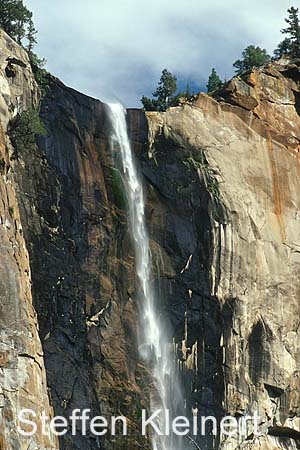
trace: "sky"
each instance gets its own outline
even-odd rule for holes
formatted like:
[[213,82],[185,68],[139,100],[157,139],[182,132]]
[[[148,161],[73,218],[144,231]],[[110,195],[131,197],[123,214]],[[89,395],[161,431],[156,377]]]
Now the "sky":
[[204,90],[211,68],[215,67],[221,78],[230,78],[234,72],[231,64],[241,56],[241,52],[247,45],[252,44],[265,48],[271,53],[283,37],[279,31],[283,28],[287,8],[293,5],[298,6],[296,1],[288,0],[87,0],[23,0],[27,7],[33,12],[35,25],[38,30],[36,51],[39,56],[47,59],[47,69],[66,84],[86,94],[104,101],[120,101],[127,107],[141,107],[139,100],[142,95],[150,96],[155,89],[163,69],[167,68],[177,76],[180,86],[185,87],[188,82],[194,91]]

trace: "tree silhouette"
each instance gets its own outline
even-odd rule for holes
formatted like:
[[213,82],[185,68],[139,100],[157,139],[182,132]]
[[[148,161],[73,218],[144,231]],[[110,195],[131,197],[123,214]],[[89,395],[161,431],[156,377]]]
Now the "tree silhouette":
[[243,59],[235,61],[233,65],[236,69],[236,73],[239,74],[244,71],[252,69],[253,66],[259,67],[264,65],[270,62],[271,58],[268,54],[266,50],[259,47],[259,46],[250,45],[245,48],[242,54]]
[[277,47],[274,51],[274,57],[275,59],[279,59],[283,56],[290,56],[291,52],[291,42],[289,38],[285,38],[282,42],[279,43]]
[[156,89],[153,93],[154,100],[144,96],[140,98],[145,110],[165,111],[169,106],[173,105],[177,88],[177,80],[175,76],[171,72],[166,69],[163,69],[162,73]]
[[282,33],[288,35],[288,38],[278,45],[282,47],[284,42],[284,50],[289,53],[285,53],[294,58],[300,58],[300,31],[299,12],[299,8],[292,7],[287,10],[288,14],[288,18],[285,19],[285,21],[288,25],[288,27],[281,30]]
[[0,27],[15,40],[20,44],[22,44],[23,38],[28,39],[28,32],[30,27],[29,37],[31,40],[33,36],[32,31],[33,25],[32,18],[32,14],[24,5],[22,0],[0,0]]
[[215,69],[213,67],[210,75],[208,79],[207,88],[207,92],[210,93],[214,92],[222,86],[222,81],[218,75]]

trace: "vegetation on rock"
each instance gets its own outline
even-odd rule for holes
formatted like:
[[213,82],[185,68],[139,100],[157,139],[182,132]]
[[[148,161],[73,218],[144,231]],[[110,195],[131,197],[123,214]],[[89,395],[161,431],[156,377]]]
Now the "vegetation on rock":
[[124,182],[121,173],[117,168],[110,166],[110,171],[112,190],[114,196],[114,200],[116,204],[117,207],[122,210],[126,210],[128,207],[128,203],[126,193],[124,186]]
[[146,111],[165,111],[172,106],[176,106],[180,104],[180,99],[190,100],[193,96],[190,90],[189,84],[186,85],[186,89],[183,91],[177,91],[177,79],[171,72],[166,69],[164,69],[157,87],[154,93],[152,94],[154,98],[149,98],[144,95],[141,99],[143,106]]
[[190,153],[190,155],[184,159],[183,164],[191,171],[195,171],[200,170],[207,190],[212,196],[214,199],[219,198],[220,193],[219,190],[219,183],[214,176],[214,172],[209,165],[205,155],[205,149],[199,149],[195,154]]
[[36,36],[37,32],[34,25],[32,12],[24,5],[23,0],[0,0],[0,27],[15,40],[27,50],[30,61],[36,80],[41,87],[41,88],[44,93],[45,81],[47,72],[43,67],[46,63],[45,59],[41,58],[33,51],[34,47],[37,42]]
[[174,100],[175,94],[177,90],[177,80],[175,76],[171,72],[166,69],[163,70],[157,87],[153,94],[154,99],[151,99],[144,96],[141,99],[141,101],[145,109],[145,110],[149,110],[164,111],[171,105]]
[[286,34],[287,36],[278,46],[275,50],[274,53],[275,58],[278,59],[283,56],[288,56],[292,58],[300,58],[300,29],[299,12],[299,8],[292,7],[287,10],[288,14],[288,18],[285,19],[285,21],[288,25],[287,28],[282,29],[281,32],[282,34]]
[[49,85],[51,77],[50,73],[45,69],[39,65],[36,65],[32,63],[32,69],[35,79],[41,90],[42,96],[46,94],[49,90]]
[[30,12],[24,4],[22,0],[0,0],[0,27],[15,40],[21,45],[25,39],[27,44],[27,48],[29,52],[33,49],[36,40],[35,36],[37,32],[34,26],[32,16],[32,12]]
[[27,150],[35,144],[37,135],[46,135],[46,130],[43,124],[40,119],[38,111],[34,109],[29,109],[24,111],[16,116],[11,123],[10,138],[12,142],[17,153],[21,151]]
[[274,57],[275,59],[279,59],[283,56],[289,56],[290,54],[290,40],[289,38],[285,38],[284,40],[279,43],[277,47],[274,51]]
[[212,71],[208,79],[207,87],[207,91],[208,93],[212,93],[220,88],[222,85],[223,84],[221,79],[218,75],[215,68],[212,68]]
[[251,70],[253,66],[258,67],[262,66],[272,61],[270,56],[265,49],[260,48],[259,46],[250,45],[244,49],[242,53],[242,59],[236,60],[233,64],[236,70],[236,73],[239,74],[247,70]]

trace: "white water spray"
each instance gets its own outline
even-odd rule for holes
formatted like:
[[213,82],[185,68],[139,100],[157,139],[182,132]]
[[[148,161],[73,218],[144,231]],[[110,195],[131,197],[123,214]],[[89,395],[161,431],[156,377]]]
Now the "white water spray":
[[[126,116],[126,111],[121,104],[109,104],[113,131],[112,141],[120,148],[124,180],[128,201],[131,233],[134,245],[137,274],[141,289],[140,299],[141,303],[141,326],[144,334],[140,339],[140,346],[144,358],[149,362],[151,361],[156,393],[151,396],[151,407],[152,411],[160,408],[164,411],[169,408],[171,415],[176,403],[181,401],[180,394],[175,374],[175,366],[171,356],[169,340],[164,325],[159,318],[153,289],[151,285],[151,259],[148,234],[146,229],[144,216],[145,210],[142,182],[139,178],[127,133]],[[180,442],[174,442],[174,437],[153,435],[153,450],[178,450],[182,448]],[[157,421],[162,432],[165,428],[164,418]]]

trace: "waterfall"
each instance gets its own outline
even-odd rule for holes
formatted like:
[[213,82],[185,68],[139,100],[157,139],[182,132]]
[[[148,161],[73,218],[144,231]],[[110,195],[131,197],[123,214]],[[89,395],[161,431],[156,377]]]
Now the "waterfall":
[[[140,286],[140,294],[139,298],[141,315],[140,320],[140,327],[142,331],[139,338],[139,348],[144,359],[151,365],[156,391],[151,397],[151,412],[161,408],[163,412],[159,417],[157,425],[161,430],[165,430],[164,412],[169,409],[171,417],[176,411],[176,403],[181,401],[180,392],[176,378],[176,372],[165,324],[159,316],[154,290],[151,283],[151,258],[148,234],[145,223],[145,208],[142,183],[137,170],[127,131],[126,118],[126,111],[121,104],[109,104],[112,127],[112,145],[117,145],[120,151],[123,176],[128,200],[129,218],[132,239],[134,246],[137,276]],[[154,433],[152,442],[153,450],[182,450],[179,436],[160,436]]]

